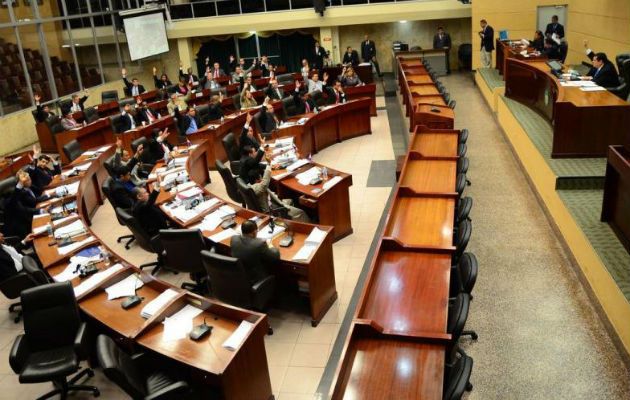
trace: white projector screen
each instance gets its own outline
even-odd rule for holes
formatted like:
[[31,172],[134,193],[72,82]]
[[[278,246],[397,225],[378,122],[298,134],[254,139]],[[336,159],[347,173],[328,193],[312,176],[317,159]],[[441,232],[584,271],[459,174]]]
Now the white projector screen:
[[169,49],[163,13],[157,12],[158,13],[145,14],[138,16],[124,18],[124,27],[131,59],[132,61],[167,52]]

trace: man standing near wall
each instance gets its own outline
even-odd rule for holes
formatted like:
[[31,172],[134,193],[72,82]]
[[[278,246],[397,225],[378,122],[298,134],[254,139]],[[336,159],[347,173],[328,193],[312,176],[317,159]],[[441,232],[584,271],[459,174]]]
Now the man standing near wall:
[[492,62],[492,52],[494,49],[494,32],[492,27],[488,25],[486,20],[484,18],[479,22],[482,29],[479,33],[481,40],[481,66],[485,68],[491,68]]
[[369,39],[369,36],[366,34],[363,41],[361,45],[361,56],[364,62],[373,64],[379,77],[383,76],[381,72],[380,73],[380,68],[376,56],[376,49],[375,42]]
[[446,61],[447,73],[450,73],[450,49],[452,44],[450,35],[444,31],[443,27],[437,27],[437,32],[433,40],[433,49],[444,49],[446,53]]

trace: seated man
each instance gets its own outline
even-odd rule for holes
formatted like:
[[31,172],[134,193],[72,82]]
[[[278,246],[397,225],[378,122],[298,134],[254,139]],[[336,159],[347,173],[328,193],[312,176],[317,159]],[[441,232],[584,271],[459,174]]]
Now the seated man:
[[329,98],[328,103],[331,104],[341,104],[346,102],[346,96],[341,83],[340,81],[335,81],[333,88],[329,88]]
[[46,195],[37,196],[31,188],[32,182],[30,176],[27,172],[20,170],[16,175],[18,181],[14,191],[5,204],[5,223],[3,229],[4,234],[8,236],[15,236],[23,240],[31,232],[32,226],[32,220],[34,215],[46,213],[47,210],[37,208],[37,203],[49,199]]
[[283,90],[279,88],[277,80],[274,78],[269,81],[269,85],[265,92],[265,95],[272,100],[281,100],[284,96],[284,92]]
[[600,86],[608,88],[613,88],[620,85],[619,76],[615,67],[611,61],[610,61],[605,53],[595,53],[589,48],[587,48],[588,44],[585,40],[584,44],[587,56],[592,62],[593,66],[582,80],[591,80]]
[[232,256],[240,260],[249,279],[251,285],[269,276],[268,267],[278,262],[280,258],[279,250],[268,244],[263,240],[256,237],[258,229],[256,223],[247,219],[241,226],[241,235],[232,236],[230,248]]
[[139,107],[136,110],[137,121],[142,124],[147,125],[157,121],[161,116],[154,110],[147,105],[146,101],[143,101]]
[[138,159],[134,157],[125,165],[120,166],[115,172],[116,177],[114,179],[110,188],[112,198],[114,201],[113,207],[118,207],[129,210],[132,209],[135,203],[135,198],[133,192],[136,187],[132,180],[131,171]]
[[274,112],[274,106],[270,103],[270,99],[267,97],[264,102],[259,115],[258,116],[258,122],[262,132],[260,132],[263,137],[271,137],[272,132],[276,130],[278,125],[279,125],[279,121]]
[[135,204],[132,210],[133,215],[144,228],[148,234],[152,237],[158,234],[160,229],[166,229],[169,227],[166,217],[159,207],[155,205],[156,200],[160,192],[159,184],[155,183],[150,194],[143,187],[137,187],[133,189],[133,195],[135,198]]
[[265,154],[264,149],[262,148],[255,149],[254,147],[246,145],[242,148],[241,153],[240,166],[239,175],[244,182],[248,182],[249,171],[252,169],[261,169],[261,161]]
[[188,108],[187,102],[190,95],[182,96],[177,93],[173,93],[170,95],[170,99],[167,105],[168,114],[172,116],[175,115],[175,110],[184,110]]
[[260,168],[249,169],[248,174],[248,182],[250,187],[252,188],[258,199],[259,207],[266,213],[271,213],[271,207],[277,208],[284,207],[288,209],[288,215],[292,220],[304,222],[309,222],[309,219],[303,210],[292,206],[292,199],[281,199],[272,191],[269,188],[271,177],[271,166],[268,164],[264,171],[263,175],[261,177]]
[[122,76],[125,87],[125,93],[127,96],[131,96],[135,97],[145,92],[146,91],[143,85],[140,84],[138,78],[132,78],[131,82],[128,81],[127,76],[127,71],[125,67],[121,71]]
[[84,111],[85,106],[84,105],[85,102],[88,98],[88,93],[87,88],[84,92],[84,96],[80,98],[79,94],[73,94],[71,98],[71,104],[70,109],[73,113],[74,112]]
[[352,47],[348,46],[343,58],[342,63],[345,66],[355,66],[359,64],[359,59],[357,51],[352,49]]
[[121,132],[119,133],[125,132],[129,130],[135,129],[138,123],[135,113],[132,109],[132,106],[129,104],[125,104],[121,113],[120,124],[119,128]]
[[25,169],[31,178],[32,184],[31,188],[36,196],[41,196],[45,187],[49,185],[55,175],[59,175],[61,173],[61,169],[59,163],[55,161],[50,157],[46,155],[40,154],[38,150],[34,152],[34,162]]
[[176,115],[177,119],[178,118],[180,126],[180,132],[184,132],[186,136],[194,133],[203,126],[199,118],[196,113],[196,108],[193,106],[189,106],[187,114],[182,115],[177,110]]
[[144,148],[140,157],[140,161],[145,164],[154,164],[164,159],[166,153],[170,157],[172,156],[173,146],[166,140],[170,134],[167,128],[160,132],[156,127],[152,132],[152,136],[148,141],[146,148]]
[[242,130],[242,132],[239,138],[239,146],[241,153],[245,147],[248,146],[258,150],[263,142],[264,144],[264,139],[258,134],[254,132],[254,128],[251,123],[253,117],[251,113],[248,113],[246,117],[246,122]]
[[136,157],[130,157],[128,152],[122,148],[122,141],[119,137],[116,141],[117,148],[114,155],[113,166],[114,171],[116,171],[123,166],[128,168],[131,174],[131,181],[136,186],[140,186],[145,184],[149,174],[140,162],[136,162],[144,159],[149,152],[145,150],[143,145],[138,146],[136,151],[137,155]]
[[[235,67],[235,71],[231,74],[231,79],[232,83],[242,83],[247,75],[256,67],[256,64],[255,59],[251,66],[247,69],[244,69],[242,66],[238,65]],[[243,62],[244,64],[244,60],[242,58]]]
[[22,270],[23,266],[22,262],[24,255],[20,252],[29,245],[27,244],[33,241],[34,235],[30,234],[25,237],[25,239],[13,246],[8,245],[5,241],[4,235],[0,232],[0,282],[1,282],[13,276]]
[[34,93],[34,98],[36,106],[36,111],[35,116],[36,122],[45,122],[49,118],[55,115],[55,113],[51,111],[49,105],[40,105],[41,97],[38,93]]
[[310,92],[302,94],[300,90],[302,85],[301,81],[295,81],[295,90],[293,96],[295,105],[297,109],[299,114],[309,113],[313,112],[317,113],[318,111],[316,104],[311,97]]

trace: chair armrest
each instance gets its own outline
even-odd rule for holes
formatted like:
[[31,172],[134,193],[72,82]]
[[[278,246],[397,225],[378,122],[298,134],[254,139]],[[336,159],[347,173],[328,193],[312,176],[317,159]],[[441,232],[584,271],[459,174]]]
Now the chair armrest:
[[275,276],[270,275],[252,285],[251,291],[252,293],[252,303],[255,309],[259,310],[263,310],[268,302],[272,297],[274,293],[275,289]]
[[186,394],[190,393],[190,389],[188,385],[185,381],[179,381],[145,397],[144,396],[144,400],[177,400],[186,398]]
[[159,234],[158,234],[150,238],[150,240],[151,244],[156,253],[157,254],[161,257],[164,250],[161,241]]
[[32,279],[36,285],[41,285],[51,282],[47,275],[46,272],[41,269],[35,260],[30,256],[24,256],[22,260],[23,271],[29,274]]
[[87,332],[87,324],[83,321],[79,326],[75,337],[74,346],[74,350],[77,355],[80,359],[84,359],[87,355],[87,341],[88,337]]
[[23,334],[17,336],[13,344],[9,357],[9,362],[12,369],[16,374],[20,374],[23,369],[30,352],[28,347],[28,343]]

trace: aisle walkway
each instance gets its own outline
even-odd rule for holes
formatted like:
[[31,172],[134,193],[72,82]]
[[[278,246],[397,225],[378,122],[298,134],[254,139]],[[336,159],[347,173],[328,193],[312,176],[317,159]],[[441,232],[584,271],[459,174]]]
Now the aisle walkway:
[[513,154],[490,110],[469,76],[456,74],[442,80],[456,101],[456,128],[469,128],[468,155],[470,162],[469,176],[473,183],[465,192],[475,200],[472,211],[473,233],[469,250],[477,255],[480,265],[480,274],[476,285],[467,328],[477,330],[479,341],[472,344],[467,338],[463,347],[474,359],[472,382],[475,387],[468,399],[630,399],[630,376],[578,279]]

